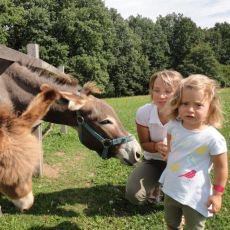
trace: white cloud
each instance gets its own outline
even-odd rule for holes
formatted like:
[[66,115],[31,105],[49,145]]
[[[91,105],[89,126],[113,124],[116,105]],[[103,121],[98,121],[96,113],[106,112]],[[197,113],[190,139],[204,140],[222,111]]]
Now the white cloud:
[[213,27],[216,22],[226,22],[230,23],[230,5],[229,0],[104,0],[105,4],[108,8],[115,8],[121,14],[123,18],[127,18],[131,15],[136,16],[139,14],[140,16],[151,18],[154,22],[159,15],[164,16],[173,12],[182,14],[187,17],[191,18],[197,25],[203,28],[208,27]]

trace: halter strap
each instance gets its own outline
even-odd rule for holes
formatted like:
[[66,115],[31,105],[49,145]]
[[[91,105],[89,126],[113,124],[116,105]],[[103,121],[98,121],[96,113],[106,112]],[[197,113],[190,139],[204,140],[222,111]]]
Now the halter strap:
[[83,136],[82,138],[82,130],[85,129],[91,133],[103,146],[103,150],[101,155],[100,156],[104,159],[108,159],[108,151],[111,146],[115,146],[116,145],[121,144],[134,140],[134,139],[133,135],[131,135],[123,137],[115,138],[111,139],[105,138],[98,133],[87,123],[79,110],[76,111],[76,112],[79,130],[79,138],[82,143]]

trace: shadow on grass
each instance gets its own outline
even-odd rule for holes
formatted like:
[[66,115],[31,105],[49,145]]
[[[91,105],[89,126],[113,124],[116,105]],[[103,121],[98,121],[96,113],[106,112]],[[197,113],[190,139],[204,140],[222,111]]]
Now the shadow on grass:
[[[87,188],[71,188],[58,191],[50,193],[42,193],[35,195],[35,202],[33,206],[27,213],[34,215],[55,215],[69,217],[75,217],[79,215],[78,210],[78,204],[81,204],[85,206],[84,213],[87,216],[111,216],[115,217],[132,216],[139,214],[143,215],[157,212],[164,210],[162,205],[156,206],[158,207],[152,205],[140,206],[133,205],[124,198],[125,190],[124,186],[105,185],[96,186]],[[13,205],[9,205],[9,201],[3,200],[4,202],[0,201],[3,208],[3,213],[13,214],[17,213]]]
[[68,230],[66,229],[71,230],[80,230],[79,226],[68,221],[65,221],[55,226],[51,227],[37,226],[29,228],[27,229],[30,230],[42,230],[40,229],[45,230]]

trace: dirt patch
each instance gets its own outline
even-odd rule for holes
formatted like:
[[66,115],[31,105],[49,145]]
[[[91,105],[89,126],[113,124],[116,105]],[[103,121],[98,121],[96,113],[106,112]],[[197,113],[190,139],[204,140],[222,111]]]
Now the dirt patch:
[[[50,165],[46,163],[44,163],[43,166],[43,174],[45,177],[52,178],[57,178],[59,177],[61,172],[63,172],[62,164],[60,163],[55,164],[57,165]],[[77,162],[81,161],[85,159],[85,156],[80,155],[79,157],[79,155],[73,158],[75,159],[71,161],[72,163],[77,164],[76,162]],[[65,155],[65,153],[63,152],[56,152],[55,155],[61,157]]]
[[80,161],[85,159],[85,156],[80,155],[75,157],[75,161]]
[[43,173],[45,177],[52,178],[58,178],[59,176],[60,169],[56,166],[52,166],[45,163],[43,165]]
[[60,156],[64,156],[65,154],[65,152],[56,152],[55,155]]

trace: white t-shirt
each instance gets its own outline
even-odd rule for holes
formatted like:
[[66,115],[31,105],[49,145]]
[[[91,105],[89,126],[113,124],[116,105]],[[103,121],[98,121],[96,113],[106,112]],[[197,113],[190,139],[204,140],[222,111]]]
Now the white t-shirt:
[[208,198],[212,193],[211,184],[209,174],[212,165],[211,156],[217,155],[222,153],[227,152],[226,142],[223,136],[213,127],[209,126],[205,129],[198,131],[189,130],[183,127],[180,121],[171,121],[168,125],[168,132],[171,136],[171,145],[170,143],[171,150],[168,157],[167,166],[160,178],[159,182],[163,184],[163,188],[162,189],[164,193],[181,203],[189,206],[197,211],[206,217],[213,215],[208,210],[207,204]]
[[[137,124],[148,128],[150,133],[150,137],[151,141],[156,142],[163,141],[167,142],[167,124],[163,125],[160,120],[158,115],[157,106],[153,103],[149,104],[146,104],[141,107],[137,110],[136,117],[136,122]],[[158,152],[152,153],[145,151],[144,152],[144,156],[146,160],[154,159],[157,160],[162,160],[161,156]]]

